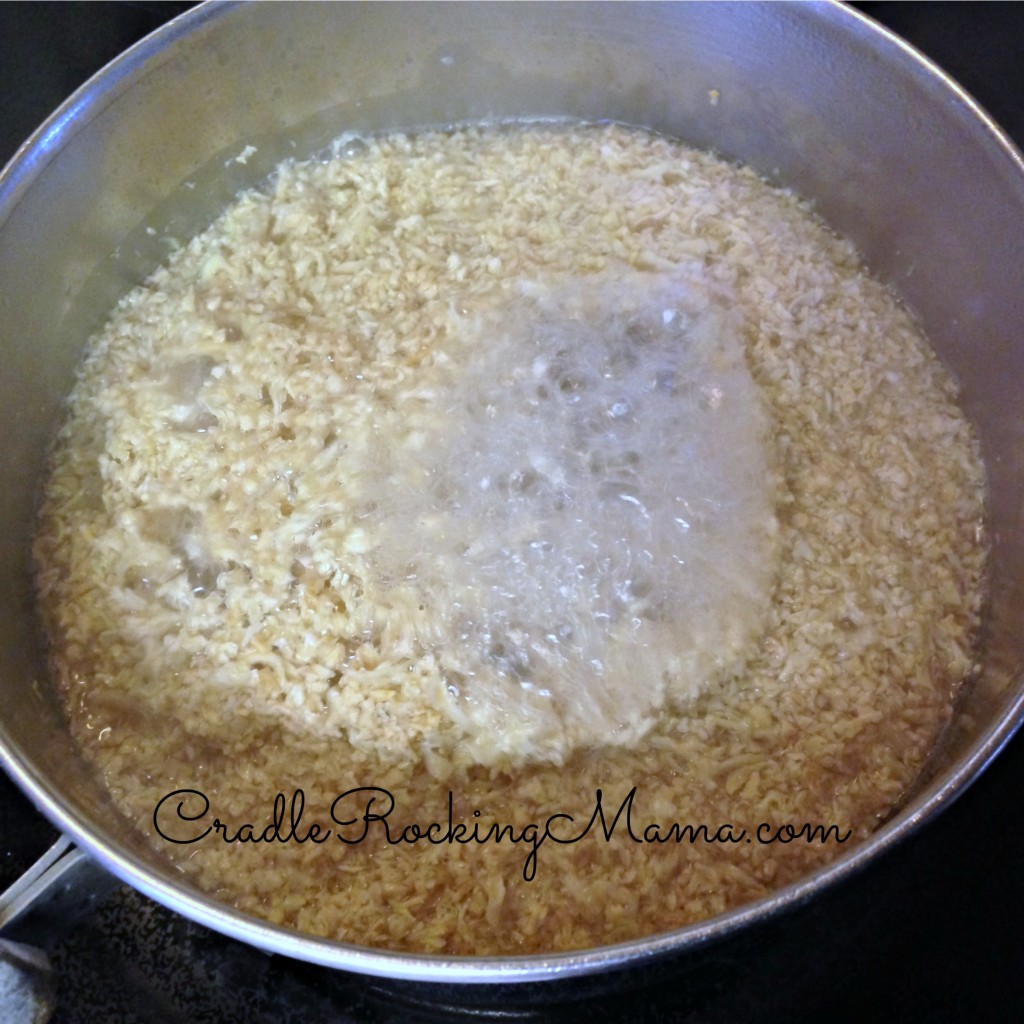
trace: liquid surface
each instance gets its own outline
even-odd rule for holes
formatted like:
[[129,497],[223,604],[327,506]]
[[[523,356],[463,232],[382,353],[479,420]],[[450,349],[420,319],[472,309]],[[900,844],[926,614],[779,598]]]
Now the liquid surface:
[[411,619],[415,645],[435,657],[447,682],[447,708],[477,761],[528,752],[561,762],[576,746],[636,742],[667,704],[678,708],[710,682],[738,669],[764,630],[775,574],[775,490],[768,417],[744,359],[737,314],[694,267],[688,275],[641,275],[626,271],[556,286],[524,285],[513,305],[457,323],[454,343],[380,419],[352,471],[367,551],[367,594],[382,630]]
[[[158,852],[206,892],[270,922],[361,945],[448,955],[538,954],[615,943],[679,927],[755,901],[846,853],[898,807],[950,718],[958,689],[969,676],[984,590],[983,464],[954,387],[912,317],[804,203],[744,170],[660,136],[612,124],[470,128],[344,142],[328,162],[284,163],[265,191],[248,193],[122,302],[88,348],[54,453],[34,551],[41,609],[52,640],[53,669],[74,735],[116,804]],[[172,843],[154,828],[155,809],[178,788],[206,794],[207,816],[164,826],[268,824],[277,794],[304,793],[303,822],[333,830],[326,843]],[[665,835],[672,824],[743,829],[749,841],[635,841],[624,827],[541,847],[526,878],[529,829],[590,822],[600,790],[609,822],[628,799],[634,835]],[[393,842],[451,822],[492,837],[482,842]],[[356,842],[337,841],[338,818],[363,822],[368,788],[380,813]],[[761,844],[756,834],[808,824],[832,838]]]

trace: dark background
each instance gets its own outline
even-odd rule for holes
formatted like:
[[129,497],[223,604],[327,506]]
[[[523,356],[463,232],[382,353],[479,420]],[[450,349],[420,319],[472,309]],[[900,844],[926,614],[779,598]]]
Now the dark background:
[[[529,1013],[524,1019],[724,1022],[789,1020],[976,1021],[1023,1021],[1024,1008],[1024,735],[1018,736],[976,784],[943,816],[856,878],[781,921],[686,961],[678,976],[652,980],[643,990]],[[361,978],[309,968],[243,947],[171,914],[128,889],[72,932],[53,955],[60,986],[56,1022],[213,1021],[219,1022],[448,1020],[454,1009],[429,1012],[381,991]],[[140,37],[190,5],[127,2],[76,4],[0,3],[0,164],[86,78]],[[855,5],[916,45],[959,81],[1024,149],[1024,5],[972,3],[866,3]],[[53,839],[54,831],[0,774],[0,886],[7,885]]]

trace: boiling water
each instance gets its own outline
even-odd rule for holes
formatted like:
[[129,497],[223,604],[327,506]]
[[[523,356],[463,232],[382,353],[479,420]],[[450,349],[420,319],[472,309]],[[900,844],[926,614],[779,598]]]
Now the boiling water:
[[661,709],[686,700],[741,665],[763,630],[775,571],[775,484],[768,418],[746,364],[736,314],[697,272],[669,277],[629,272],[551,288],[523,285],[515,302],[456,324],[451,345],[377,423],[360,479],[361,521],[378,524],[368,554],[378,629],[415,636],[415,645],[433,652],[446,675],[448,711],[485,761],[497,750],[559,758],[575,745],[631,742],[649,728]]

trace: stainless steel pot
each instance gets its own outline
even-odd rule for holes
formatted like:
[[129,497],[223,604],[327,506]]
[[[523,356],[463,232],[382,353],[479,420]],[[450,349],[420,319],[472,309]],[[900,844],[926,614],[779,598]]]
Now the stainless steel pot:
[[[186,915],[260,947],[317,963],[391,978],[463,982],[530,982],[642,967],[776,915],[865,865],[949,802],[985,767],[1024,717],[1024,632],[1018,628],[1024,606],[1024,415],[1017,399],[1024,383],[1024,166],[1018,153],[951,82],[896,40],[840,5],[275,5],[207,6],[178,20],[125,55],[65,104],[33,137],[0,179],[0,405],[4,494],[0,524],[0,683],[4,691],[0,744],[7,769],[53,821],[120,878]],[[962,382],[964,403],[983,439],[990,477],[992,584],[982,677],[966,696],[945,742],[909,803],[867,843],[823,871],[755,905],[698,926],[616,947],[549,957],[456,960],[379,952],[297,935],[234,912],[184,884],[131,832],[76,754],[47,687],[33,620],[27,549],[44,454],[80,348],[120,294],[151,270],[162,254],[161,235],[187,235],[205,224],[239,187],[257,182],[285,152],[315,150],[344,129],[368,130],[517,115],[563,115],[637,123],[710,147],[814,198],[828,222],[855,240],[869,263],[919,313],[940,354]],[[251,143],[258,151],[246,164],[224,162]]]

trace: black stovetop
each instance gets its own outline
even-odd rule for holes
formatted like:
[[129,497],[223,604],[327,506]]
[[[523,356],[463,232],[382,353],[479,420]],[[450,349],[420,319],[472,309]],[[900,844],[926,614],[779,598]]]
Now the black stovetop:
[[[1024,1012],[1024,818],[1018,809],[1024,788],[1024,735],[1019,735],[974,786],[941,817],[855,878],[771,926],[703,954],[679,976],[655,980],[640,990],[528,1013],[535,1021],[764,1022],[780,1020],[1022,1021]],[[190,923],[126,888],[67,937],[53,955],[60,985],[55,1024],[78,1022],[336,1022],[448,1020],[453,1009],[427,1011],[356,976],[316,969],[251,949]],[[58,104],[91,74],[141,36],[190,5],[128,2],[79,4],[0,3],[0,165]],[[958,79],[1024,149],[1024,4],[865,3],[856,5],[912,42]],[[56,833],[0,773],[0,888],[7,885],[46,847]]]

